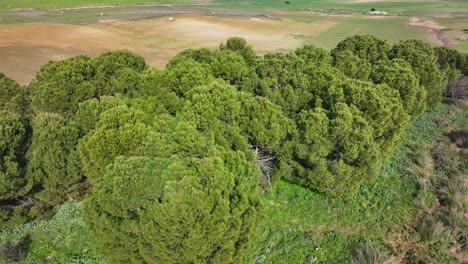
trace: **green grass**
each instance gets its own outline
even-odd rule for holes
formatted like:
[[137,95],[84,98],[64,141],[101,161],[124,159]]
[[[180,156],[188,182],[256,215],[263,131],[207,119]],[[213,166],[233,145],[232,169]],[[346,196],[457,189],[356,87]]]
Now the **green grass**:
[[[103,263],[96,255],[93,244],[90,238],[84,222],[81,217],[80,213],[81,203],[77,202],[68,202],[59,207],[54,217],[47,221],[36,221],[13,228],[0,231],[0,243],[7,241],[16,243],[26,236],[30,237],[32,242],[29,246],[28,253],[23,263],[41,263],[46,260],[50,263],[86,263],[90,264],[99,263]],[[1,257],[0,263],[2,263]]]
[[193,3],[197,1],[185,0],[20,0],[22,1],[14,0],[2,0],[0,3],[0,9],[32,8],[41,9],[54,9],[75,7],[90,6],[94,6],[98,5],[102,6],[115,5],[129,5],[152,4],[168,4],[189,3]]
[[[212,4],[222,4],[228,6],[234,6],[241,9],[253,9],[257,10],[266,9],[287,9],[294,10],[300,8],[343,8],[356,9],[366,11],[372,8],[397,13],[403,12],[407,14],[415,15],[432,13],[449,12],[468,12],[468,4],[462,0],[440,0],[418,1],[383,1],[355,2],[348,0],[331,0],[327,1],[321,0],[290,0],[290,4],[285,4],[285,0],[213,0]],[[32,8],[41,9],[51,9],[99,5],[158,4],[199,3],[201,1],[191,0],[46,0],[2,0],[0,3],[0,9]]]
[[447,0],[443,1],[439,0],[419,1],[384,1],[354,2],[350,0],[290,0],[290,4],[286,4],[284,0],[215,0],[214,3],[233,4],[243,4],[244,8],[255,9],[287,9],[294,10],[306,8],[333,8],[354,9],[363,11],[367,11],[374,7],[378,10],[384,10],[391,13],[403,13],[409,15],[418,15],[431,13],[452,12],[468,12],[468,5],[465,1],[455,0]]
[[377,19],[353,17],[329,17],[330,21],[340,23],[335,26],[318,35],[304,38],[306,44],[312,43],[327,49],[332,49],[341,41],[347,37],[353,35],[363,35],[368,34],[388,40],[391,43],[395,43],[401,40],[416,38],[421,39],[425,39],[425,31],[423,28],[410,26],[406,25],[407,19],[405,18],[401,18]]
[[[443,131],[445,126],[437,124],[436,119],[444,119],[449,125],[458,126],[468,123],[468,109],[455,111],[454,105],[440,104],[431,111],[424,113],[412,123],[402,143],[385,163],[377,180],[373,183],[362,187],[357,195],[348,199],[331,198],[283,181],[277,182],[271,192],[263,197],[265,208],[265,221],[259,230],[259,235],[250,258],[256,263],[312,263],[347,263],[355,249],[365,244],[371,244],[384,251],[390,251],[385,242],[391,239],[391,234],[406,232],[404,228],[422,213],[424,201],[434,199],[433,193],[421,190],[415,177],[405,171],[411,161],[407,143],[414,141],[432,143]],[[81,202],[68,202],[61,206],[53,218],[47,221],[37,221],[14,228],[0,231],[0,242],[9,241],[17,242],[27,235],[31,236],[32,242],[25,263],[38,263],[47,259],[51,260],[55,263],[102,263],[93,249],[93,245],[80,214]],[[457,263],[444,252],[433,252],[433,257],[438,258],[443,263]]]

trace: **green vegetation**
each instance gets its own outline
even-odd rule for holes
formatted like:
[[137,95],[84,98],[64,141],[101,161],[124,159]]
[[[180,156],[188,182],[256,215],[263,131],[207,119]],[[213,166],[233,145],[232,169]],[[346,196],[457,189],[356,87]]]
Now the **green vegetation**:
[[[409,225],[422,214],[427,206],[426,201],[434,199],[434,192],[429,188],[422,190],[417,179],[407,172],[407,168],[412,165],[412,156],[408,144],[415,141],[427,144],[433,143],[444,130],[445,125],[438,124],[437,120],[443,119],[448,124],[465,124],[468,120],[468,110],[465,106],[463,110],[444,104],[438,106],[431,111],[423,114],[412,123],[401,144],[384,164],[379,176],[374,183],[362,186],[357,194],[350,198],[333,198],[312,192],[299,186],[282,181],[277,183],[271,192],[264,196],[267,219],[262,227],[253,257],[260,263],[307,263],[309,257],[317,258],[317,263],[326,263],[345,262],[354,254],[354,250],[368,243],[372,243],[387,255],[394,254],[399,257],[404,257],[412,248],[406,248],[413,242],[416,249],[418,241],[410,241],[417,239],[412,230],[406,230],[405,226]],[[426,254],[437,252],[442,253],[440,262],[445,263],[449,260],[457,264],[455,259],[448,257],[442,249],[427,249]]]
[[78,7],[101,6],[106,6],[129,5],[141,5],[164,4],[169,4],[192,3],[196,1],[188,0],[124,0],[109,0],[105,1],[87,0],[84,1],[82,0],[26,0],[18,1],[6,0],[0,4],[0,9],[5,9],[30,8],[49,9],[72,8]]
[[[412,263],[429,259],[445,262],[457,262],[452,255],[465,250],[465,191],[464,166],[465,130],[460,128],[468,118],[463,95],[458,105],[440,104],[444,94],[453,94],[453,85],[466,71],[467,57],[451,49],[439,49],[415,40],[403,41],[394,45],[372,36],[351,36],[330,52],[312,45],[301,47],[293,53],[274,53],[259,57],[244,39],[232,38],[215,50],[190,49],[178,54],[161,70],[148,67],[142,57],[126,51],[106,52],[94,59],[84,56],[45,64],[30,85],[22,87],[1,74],[2,101],[0,150],[2,154],[0,190],[1,227],[8,227],[0,236],[4,261],[68,261],[75,258],[96,262],[101,258],[110,263],[239,263],[250,262],[283,263],[387,262],[394,256]],[[51,225],[58,225],[58,232],[92,237],[78,246],[71,248],[81,237],[64,245],[46,238],[41,246],[36,243]],[[432,142],[449,125],[454,127],[434,150],[434,162],[424,144]],[[64,220],[64,213],[72,217],[74,230]],[[457,149],[444,149],[451,141]],[[77,210],[80,206],[86,229]],[[55,208],[61,208],[51,220]]]
[[[347,0],[316,1],[308,0],[291,0],[288,5],[284,0],[215,0],[204,4],[218,5],[221,4],[226,8],[257,9],[268,9],[266,8],[283,9],[312,8],[336,8],[361,10],[368,11],[372,8],[379,10],[386,10],[397,13],[400,12],[406,12],[412,15],[417,15],[422,13],[445,12],[453,12],[466,10],[466,6],[463,1],[455,0],[444,0],[444,6],[438,0],[406,2],[396,1],[355,2]],[[25,0],[19,1],[5,0],[0,4],[0,9],[9,10],[19,8],[28,8],[51,9],[67,8],[89,6],[139,5],[166,4],[197,4],[204,3],[204,1],[190,0],[112,0],[105,1],[89,0],[82,1],[72,0],[54,0],[50,1],[38,0]]]
[[[375,183],[362,188],[358,196],[346,200],[327,197],[285,182],[278,182],[273,191],[262,198],[266,212],[265,219],[258,232],[259,236],[255,245],[255,250],[251,257],[260,263],[273,263],[284,262],[305,263],[316,256],[318,263],[326,263],[340,260],[346,260],[352,255],[354,259],[354,249],[363,247],[362,251],[378,247],[381,255],[388,255],[393,251],[381,245],[406,223],[419,215],[422,209],[419,201],[424,201],[429,193],[422,193],[417,180],[405,171],[412,163],[410,145],[402,144],[385,164],[384,168]],[[58,211],[52,219],[47,221],[38,221],[3,231],[0,236],[0,240],[16,243],[29,234],[32,241],[25,262],[54,257],[58,263],[70,263],[81,260],[86,263],[100,263],[100,262],[81,215],[82,202],[68,202],[59,207]],[[457,115],[457,108],[444,104],[414,120],[403,142],[419,141],[425,144],[432,143],[443,131],[444,125],[438,125],[437,120],[443,119],[454,125],[466,124],[468,115],[467,108]],[[371,242],[375,246],[365,246]],[[440,147],[448,145],[440,143]]]
[[438,12],[461,12],[467,10],[467,6],[462,1],[456,0],[444,0],[444,5],[440,5],[440,1],[435,0],[406,2],[396,1],[361,1],[339,0],[322,1],[304,0],[290,0],[290,4],[286,4],[284,0],[215,0],[214,3],[222,3],[228,5],[243,4],[243,8],[258,9],[265,9],[269,8],[274,9],[286,9],[309,8],[325,8],[323,9],[334,8],[349,9],[363,11],[368,11],[372,8],[379,10],[386,10],[390,12],[399,13],[401,12],[412,15],[427,14]]
[[0,263],[12,263],[10,261],[26,263],[34,263],[42,261],[52,260],[56,263],[86,263],[93,264],[104,263],[97,254],[94,242],[90,237],[89,232],[81,216],[81,212],[82,204],[75,202],[66,202],[59,207],[52,218],[47,220],[39,220],[9,229],[3,229],[0,235],[0,252],[5,252],[6,244],[10,243],[9,250],[11,254],[0,254],[3,258]]
[[201,159],[154,159],[142,158],[116,159],[115,163],[108,167],[107,171],[93,186],[93,195],[84,200],[85,219],[92,235],[99,239],[99,250],[110,263],[186,263],[190,262],[241,263],[250,250],[261,213],[258,191],[258,173],[252,163],[248,162],[242,153],[221,153],[213,150],[208,157]]

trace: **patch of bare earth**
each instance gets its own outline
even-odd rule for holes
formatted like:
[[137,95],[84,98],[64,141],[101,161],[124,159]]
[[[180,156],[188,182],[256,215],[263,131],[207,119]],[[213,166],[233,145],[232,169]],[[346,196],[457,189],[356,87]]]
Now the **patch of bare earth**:
[[50,60],[59,60],[82,54],[95,56],[102,52],[110,50],[127,49],[144,56],[150,65],[161,67],[171,58],[179,52],[187,48],[215,48],[229,37],[236,36],[245,37],[259,54],[281,50],[291,50],[303,44],[303,39],[293,37],[298,31],[305,36],[312,36],[320,33],[335,25],[330,22],[321,22],[316,24],[304,23],[291,23],[290,21],[255,18],[220,17],[197,15],[174,16],[174,21],[170,22],[167,16],[153,19],[134,21],[110,20],[103,20],[94,24],[77,25],[49,23],[39,23],[17,24],[0,26],[0,71],[23,84],[29,83],[34,77],[40,66]]
[[449,251],[449,254],[457,258],[463,263],[468,263],[468,253],[458,252],[454,251],[456,250],[453,250]]
[[428,35],[429,40],[434,43],[440,46],[453,47],[454,43],[446,37],[446,36],[443,30],[447,28],[443,26],[436,22],[432,20],[425,20],[418,18],[414,17],[409,20],[408,24],[412,26],[414,26],[421,27],[425,29]]

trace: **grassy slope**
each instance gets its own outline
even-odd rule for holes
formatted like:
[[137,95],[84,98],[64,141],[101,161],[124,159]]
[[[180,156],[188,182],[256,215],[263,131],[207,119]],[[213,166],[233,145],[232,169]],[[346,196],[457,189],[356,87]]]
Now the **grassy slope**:
[[[443,126],[437,124],[435,120],[443,118],[450,123],[456,126],[468,123],[468,109],[455,113],[451,105],[441,104],[414,121],[400,146],[396,150],[393,156],[384,165],[380,176],[375,183],[362,187],[360,193],[350,199],[337,199],[327,197],[301,187],[280,181],[276,184],[271,193],[264,196],[266,211],[265,222],[262,226],[251,258],[257,263],[307,263],[316,258],[317,263],[345,263],[356,247],[366,242],[370,242],[387,251],[384,241],[390,242],[396,234],[405,232],[402,227],[410,222],[420,214],[422,201],[433,198],[431,194],[420,191],[416,179],[405,171],[410,162],[406,143],[416,140],[431,143],[444,130]],[[28,234],[33,238],[26,263],[30,263],[53,258],[54,263],[100,263],[79,213],[81,204],[69,202],[61,206],[55,216],[50,221],[38,221],[15,228],[0,232],[0,241],[16,241]],[[445,254],[436,252],[444,264],[452,261]]]

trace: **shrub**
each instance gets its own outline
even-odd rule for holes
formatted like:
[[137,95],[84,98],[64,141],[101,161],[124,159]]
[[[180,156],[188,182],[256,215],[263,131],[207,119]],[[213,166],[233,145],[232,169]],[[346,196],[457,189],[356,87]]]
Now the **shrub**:
[[433,180],[433,172],[434,174],[433,161],[429,152],[429,146],[420,142],[414,142],[408,145],[410,158],[411,158],[413,163],[406,170],[421,180],[425,182],[426,181]]
[[352,264],[390,264],[395,263],[395,259],[385,256],[387,255],[381,252],[381,251],[374,247],[369,245],[366,245],[362,247],[357,249],[353,257],[350,262]]
[[19,240],[19,241],[20,242],[14,243],[10,241],[1,242],[0,245],[0,260],[4,259],[3,260],[8,263],[17,263],[24,259],[29,249],[31,243],[31,239],[29,235],[26,235]]
[[416,227],[416,231],[420,237],[421,241],[425,244],[429,246],[437,246],[446,249],[449,247],[452,241],[450,230],[445,227],[444,223],[439,220],[434,216],[429,213],[424,215],[422,220],[421,220]]

